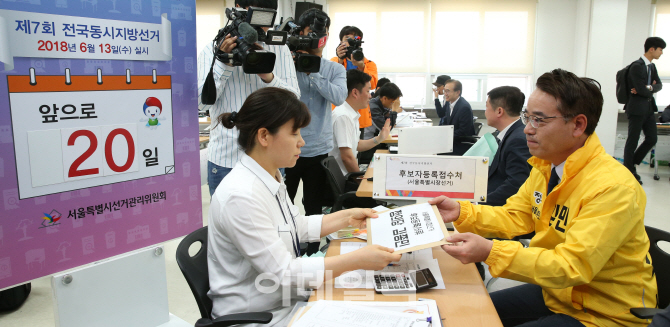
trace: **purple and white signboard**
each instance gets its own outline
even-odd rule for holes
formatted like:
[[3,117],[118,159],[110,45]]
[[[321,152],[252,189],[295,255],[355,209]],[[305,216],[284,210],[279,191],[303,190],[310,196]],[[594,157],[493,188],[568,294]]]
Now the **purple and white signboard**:
[[0,0],[0,64],[0,134],[0,289],[74,267],[185,235],[202,226],[197,107],[196,45],[195,36],[195,0]]

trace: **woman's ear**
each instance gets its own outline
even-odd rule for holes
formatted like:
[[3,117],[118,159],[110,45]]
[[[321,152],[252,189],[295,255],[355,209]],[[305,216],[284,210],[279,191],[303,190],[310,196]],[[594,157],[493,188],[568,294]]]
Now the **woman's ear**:
[[268,132],[267,128],[260,128],[257,133],[257,140],[258,144],[264,147],[266,147],[269,145],[269,141],[268,139],[270,135],[269,130]]

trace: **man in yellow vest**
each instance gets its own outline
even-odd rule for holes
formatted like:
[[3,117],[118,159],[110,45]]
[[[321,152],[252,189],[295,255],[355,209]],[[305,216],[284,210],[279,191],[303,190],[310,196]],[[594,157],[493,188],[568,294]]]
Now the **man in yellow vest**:
[[[636,318],[629,312],[632,307],[657,307],[657,286],[649,252],[650,243],[645,231],[644,220],[646,194],[633,175],[610,155],[605,152],[595,132],[603,107],[603,97],[596,81],[588,78],[580,78],[567,71],[557,69],[543,75],[537,80],[536,89],[529,98],[527,109],[521,115],[531,157],[528,161],[533,167],[529,177],[516,194],[510,197],[503,207],[493,207],[439,197],[429,202],[437,205],[445,222],[452,222],[460,233],[447,238],[453,245],[443,247],[444,251],[464,263],[484,261],[493,277],[501,277],[529,283],[523,285],[491,293],[491,298],[504,326],[646,326],[648,321]],[[532,232],[536,233],[526,249],[520,242],[489,240],[483,237],[509,239]]]
[[[352,53],[347,56],[347,48],[350,45],[348,39],[359,41],[362,41],[363,33],[360,29],[354,26],[344,26],[339,35],[341,42],[337,49],[336,57],[332,57],[331,61],[336,62],[343,65],[347,71],[351,69],[357,69],[371,76],[371,89],[376,89],[378,78],[378,74],[377,65],[373,62],[364,57],[363,58],[359,58]],[[361,132],[361,139],[368,139],[375,135],[368,135],[365,138],[362,132],[366,127],[372,126],[372,120],[369,105],[367,108],[359,110],[360,117],[359,121]],[[335,107],[333,104],[333,110]]]

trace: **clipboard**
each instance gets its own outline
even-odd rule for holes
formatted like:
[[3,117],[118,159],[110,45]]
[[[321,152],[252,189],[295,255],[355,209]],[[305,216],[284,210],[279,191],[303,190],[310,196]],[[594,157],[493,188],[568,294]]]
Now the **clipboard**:
[[[445,224],[443,222],[438,224],[443,235],[443,238],[439,241],[412,247],[396,251],[395,253],[401,253],[411,252],[443,245],[446,244],[453,244],[445,239],[450,235],[446,228]],[[367,232],[367,244],[372,246],[373,242],[373,234],[370,223],[370,218],[366,218]],[[438,209],[437,209],[436,205],[431,205],[436,217],[440,218],[441,216]],[[384,213],[389,211],[398,210],[396,209],[386,210],[378,213]],[[413,204],[415,205],[403,206],[406,207],[414,206],[420,204]]]

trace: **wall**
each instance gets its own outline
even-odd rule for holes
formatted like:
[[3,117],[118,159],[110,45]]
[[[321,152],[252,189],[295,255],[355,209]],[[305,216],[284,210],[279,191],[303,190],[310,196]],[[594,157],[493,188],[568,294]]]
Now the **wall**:
[[586,70],[585,76],[595,79],[600,83],[604,101],[602,113],[596,131],[605,150],[610,154],[614,153],[616,137],[616,128],[619,104],[616,99],[615,93],[616,83],[615,76],[623,61],[624,43],[626,32],[626,22],[628,14],[628,0],[593,0]]
[[533,83],[542,74],[556,68],[562,68],[570,71],[574,71],[575,63],[574,55],[575,47],[575,33],[577,26],[576,22],[577,0],[539,0],[537,6],[537,11],[535,43],[535,58]]

